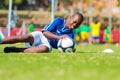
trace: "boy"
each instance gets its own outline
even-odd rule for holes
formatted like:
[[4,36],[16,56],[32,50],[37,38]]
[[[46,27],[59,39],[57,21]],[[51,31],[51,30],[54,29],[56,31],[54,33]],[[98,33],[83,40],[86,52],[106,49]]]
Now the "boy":
[[60,18],[57,18],[52,22],[44,27],[42,31],[42,32],[37,31],[33,32],[30,34],[25,35],[21,36],[17,36],[5,38],[1,40],[1,44],[8,44],[20,42],[25,42],[25,43],[27,47],[28,48],[19,48],[11,47],[7,47],[3,50],[6,52],[18,52],[33,53],[51,52],[52,50],[52,48],[56,48],[57,50],[57,44],[59,39],[62,39],[66,37],[72,37],[70,38],[74,39],[74,34],[72,30],[78,27],[79,27],[79,26],[83,21],[83,16],[82,14],[77,12],[77,13],[74,14],[66,20],[63,20],[65,19],[58,17]]

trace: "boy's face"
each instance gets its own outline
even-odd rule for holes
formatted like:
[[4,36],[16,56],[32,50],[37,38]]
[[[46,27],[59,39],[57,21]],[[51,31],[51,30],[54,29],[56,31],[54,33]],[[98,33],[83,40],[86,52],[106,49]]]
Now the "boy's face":
[[72,30],[78,27],[80,27],[78,26],[82,23],[80,23],[81,21],[80,16],[79,18],[76,14],[75,16],[72,16],[67,20],[66,25],[68,29]]

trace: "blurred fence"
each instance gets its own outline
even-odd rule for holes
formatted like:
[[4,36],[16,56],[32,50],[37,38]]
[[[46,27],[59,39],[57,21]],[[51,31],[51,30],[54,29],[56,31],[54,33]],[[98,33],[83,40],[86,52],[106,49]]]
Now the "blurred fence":
[[[29,21],[31,17],[32,16],[33,16],[37,19],[36,23],[47,23],[51,21],[51,12],[47,12],[33,11],[24,11],[18,10],[17,13],[20,18],[21,19],[28,20]],[[0,10],[0,19],[4,18],[7,19],[8,13],[8,11],[6,10]],[[55,17],[60,16],[60,17],[64,17],[64,18],[69,15],[67,14],[63,14],[59,12],[56,12],[55,15]]]
[[[29,11],[25,10],[18,10],[17,13],[19,15],[20,19],[28,20],[29,21],[32,15],[33,16],[36,18],[37,18],[36,23],[47,23],[51,21],[51,12],[45,12],[35,11],[31,11],[27,10]],[[120,21],[119,23],[120,19],[120,14],[116,15],[113,15],[112,18],[112,20],[113,18],[112,23],[114,27],[115,25],[119,27],[120,27]],[[59,17],[57,16],[61,17],[66,18],[72,14],[69,13],[55,12],[55,17]],[[0,19],[4,18],[7,19],[8,13],[8,11],[6,10],[0,10]],[[108,21],[108,19],[109,15],[107,14],[103,14],[99,15],[105,20]],[[84,18],[89,18],[89,14],[82,14],[86,17]],[[91,17],[95,17],[97,15],[92,14],[93,16]]]

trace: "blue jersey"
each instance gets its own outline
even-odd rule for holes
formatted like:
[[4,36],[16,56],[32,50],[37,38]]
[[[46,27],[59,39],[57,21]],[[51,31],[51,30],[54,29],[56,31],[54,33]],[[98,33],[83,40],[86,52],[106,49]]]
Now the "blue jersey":
[[[53,22],[45,26],[42,31],[49,31],[53,33],[54,34],[58,35],[59,36],[66,35],[72,38],[73,39],[74,39],[74,35],[73,31],[66,28],[65,24],[65,20],[62,18],[56,18]],[[48,40],[50,44],[53,48],[57,48],[58,39],[54,39],[48,38]]]

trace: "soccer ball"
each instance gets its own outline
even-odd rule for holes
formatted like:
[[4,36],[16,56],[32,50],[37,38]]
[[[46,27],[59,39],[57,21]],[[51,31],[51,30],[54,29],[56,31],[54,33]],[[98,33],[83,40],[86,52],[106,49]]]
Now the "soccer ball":
[[68,37],[67,38],[61,39],[59,40],[57,46],[59,51],[62,52],[73,52],[74,46],[75,48],[75,41],[72,39]]

